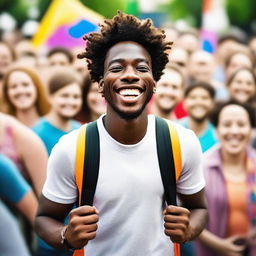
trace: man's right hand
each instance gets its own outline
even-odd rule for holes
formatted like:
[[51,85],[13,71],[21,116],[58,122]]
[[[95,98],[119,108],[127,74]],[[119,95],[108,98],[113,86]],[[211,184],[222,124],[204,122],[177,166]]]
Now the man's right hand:
[[95,206],[82,206],[72,210],[69,215],[69,222],[65,233],[65,237],[69,245],[77,249],[83,248],[88,242],[88,241],[93,239],[96,237],[97,223],[99,219],[99,213]]

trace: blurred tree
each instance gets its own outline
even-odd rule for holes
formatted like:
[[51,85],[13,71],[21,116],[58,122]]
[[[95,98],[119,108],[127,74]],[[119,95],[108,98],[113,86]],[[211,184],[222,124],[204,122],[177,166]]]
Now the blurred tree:
[[256,19],[256,1],[254,0],[245,0],[241,1],[227,0],[227,11],[230,21],[231,25],[237,26],[249,32],[251,28],[251,25],[252,21]]

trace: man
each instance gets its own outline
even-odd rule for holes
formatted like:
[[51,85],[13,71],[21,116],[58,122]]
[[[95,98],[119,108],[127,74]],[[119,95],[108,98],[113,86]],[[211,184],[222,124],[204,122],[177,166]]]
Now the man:
[[184,102],[184,107],[188,114],[188,116],[180,120],[180,123],[185,127],[193,130],[198,137],[203,151],[204,152],[216,144],[217,140],[214,127],[209,121],[209,116],[214,106],[214,99],[215,93],[214,89],[210,84],[203,82],[195,82],[189,86],[185,91]]
[[174,65],[170,65],[164,70],[164,74],[161,77],[156,86],[156,91],[155,96],[150,107],[150,112],[160,117],[170,120],[175,120],[176,116],[174,112],[175,107],[181,102],[183,98],[184,82],[184,76],[182,72],[179,68]]
[[164,193],[157,156],[155,134],[155,116],[148,116],[146,107],[155,89],[155,83],[160,77],[163,69],[168,60],[168,55],[166,51],[170,48],[170,43],[165,42],[163,32],[153,27],[150,20],[141,21],[133,16],[119,12],[113,19],[105,21],[99,33],[94,33],[87,36],[87,45],[86,52],[80,56],[88,59],[92,80],[99,82],[99,89],[107,101],[107,114],[101,117],[97,122],[100,140],[100,164],[98,181],[94,199],[94,206],[84,206],[73,209],[69,215],[69,223],[65,227],[61,222],[71,209],[77,198],[77,189],[74,178],[74,166],[76,146],[77,130],[64,136],[54,148],[49,163],[48,176],[41,199],[36,224],[36,229],[39,235],[52,245],[58,248],[63,248],[61,241],[61,233],[64,234],[64,240],[69,247],[76,248],[81,248],[85,246],[86,256],[113,255],[150,255],[155,256],[172,255],[173,246],[170,240],[180,243],[196,238],[205,225],[207,213],[203,190],[204,184],[201,171],[200,148],[198,141],[190,131],[179,126],[179,136],[182,146],[183,168],[181,176],[177,184],[177,191],[184,207],[171,206],[165,207],[163,199]]

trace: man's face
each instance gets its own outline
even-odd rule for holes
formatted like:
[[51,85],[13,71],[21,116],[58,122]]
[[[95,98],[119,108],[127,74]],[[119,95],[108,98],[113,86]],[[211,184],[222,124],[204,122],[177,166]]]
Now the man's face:
[[213,73],[214,71],[214,61],[213,56],[212,56],[208,53],[201,51],[197,51],[199,52],[196,52],[191,56],[188,67],[188,71],[189,75],[192,79],[197,80],[208,82],[211,82]]
[[183,85],[182,76],[177,72],[176,71],[167,69],[163,75],[161,77],[157,84],[157,89],[155,97],[155,103],[158,108],[163,112],[167,114],[173,111],[173,110],[178,103],[182,100],[183,96]]
[[136,118],[144,111],[147,104],[152,97],[155,84],[152,73],[151,58],[148,52],[140,45],[134,42],[128,41],[120,42],[111,47],[107,53],[104,65],[104,75],[103,79],[100,83],[100,89],[108,104],[107,109],[107,113],[114,112],[124,119],[132,119]]
[[211,111],[213,107],[214,101],[207,90],[203,88],[198,87],[190,91],[188,95],[186,97],[184,101],[184,107],[190,117],[194,120],[198,122],[201,122],[208,118],[209,114]]

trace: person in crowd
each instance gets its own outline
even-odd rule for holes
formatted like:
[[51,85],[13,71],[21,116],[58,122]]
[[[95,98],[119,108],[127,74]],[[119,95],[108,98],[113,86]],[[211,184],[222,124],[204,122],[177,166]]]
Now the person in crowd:
[[212,123],[216,126],[216,130],[219,140],[219,144],[207,151],[203,158],[206,183],[206,192],[208,204],[209,218],[206,228],[201,234],[197,246],[197,256],[203,256],[227,255],[230,256],[255,255],[256,235],[256,193],[255,189],[256,185],[256,154],[250,145],[252,129],[255,125],[255,114],[252,108],[248,105],[232,101],[228,101],[218,106],[212,118]]
[[[23,238],[17,221],[11,213],[4,204],[2,200],[14,206],[18,213],[22,214],[30,224],[30,228],[33,226],[38,204],[36,196],[31,188],[28,184],[24,179],[15,165],[11,160],[4,156],[5,155],[0,154],[0,214],[1,218],[0,231],[0,242],[1,254],[7,256],[19,255],[24,256],[28,256],[29,254],[27,246]],[[15,246],[13,243],[15,240]]]
[[55,47],[57,48],[53,48],[47,53],[48,65],[51,67],[56,67],[71,66],[73,61],[73,56],[71,52],[71,51],[66,48],[60,47]]
[[189,55],[195,51],[199,50],[200,48],[200,42],[198,32],[194,30],[187,30],[189,31],[185,31],[181,32],[176,40],[175,45],[186,50]]
[[169,65],[176,64],[180,68],[186,78],[187,74],[187,68],[189,57],[189,56],[186,50],[182,48],[178,47],[174,47],[171,51],[169,55],[169,61],[166,66],[166,69]]
[[94,199],[94,206],[81,206],[73,209],[69,215],[69,221],[67,225],[63,225],[62,220],[69,213],[77,199],[78,192],[75,180],[74,169],[76,145],[78,130],[74,131],[62,137],[53,150],[49,160],[49,166],[47,178],[40,201],[38,214],[35,225],[37,233],[53,246],[57,248],[73,248],[78,249],[85,247],[86,255],[90,256],[109,255],[146,255],[157,256],[172,255],[174,241],[180,243],[196,238],[206,224],[207,212],[203,189],[204,183],[200,165],[200,159],[201,155],[199,142],[193,132],[174,123],[180,139],[183,162],[182,172],[177,184],[177,189],[182,206],[165,206],[164,201],[164,191],[159,168],[155,140],[155,116],[149,115],[146,107],[152,96],[156,83],[160,78],[162,71],[168,60],[168,50],[171,44],[164,40],[165,36],[162,30],[154,28],[150,20],[140,20],[131,15],[119,12],[116,16],[102,24],[101,31],[88,34],[86,51],[79,56],[90,60],[89,68],[92,80],[99,83],[99,89],[107,101],[107,113],[96,121],[100,138],[100,166],[98,183]]
[[51,108],[48,114],[42,117],[32,128],[35,133],[41,138],[45,145],[49,156],[53,147],[63,135],[75,129],[80,127],[80,123],[72,119],[79,111],[81,107],[82,103],[82,97],[81,84],[80,80],[78,76],[74,71],[67,68],[63,68],[55,71],[49,81],[48,88],[48,98],[51,105]]
[[157,83],[156,90],[154,97],[149,109],[149,112],[166,119],[173,120],[177,118],[174,112],[175,107],[181,102],[183,98],[184,88],[185,79],[183,74],[179,67],[173,64],[168,66],[164,71],[164,73],[160,79]]
[[247,48],[243,49],[245,50],[238,50],[230,53],[227,58],[225,64],[225,68],[226,80],[237,70],[240,68],[248,68],[252,69],[253,67],[253,58]]
[[250,49],[252,53],[254,58],[256,58],[256,35],[254,34],[249,38],[248,42],[248,46]]
[[256,88],[256,78],[252,69],[248,68],[242,68],[237,70],[228,78],[227,83],[227,87],[229,92],[230,98],[242,103],[249,103],[253,105],[255,105]]
[[49,111],[50,107],[46,97],[46,89],[36,72],[33,69],[22,66],[15,66],[8,71],[4,77],[3,86],[4,104],[6,104],[8,113],[14,116],[21,122],[27,126],[30,127],[34,126],[41,116],[46,114]]
[[185,127],[193,130],[198,137],[203,151],[204,152],[206,151],[217,143],[217,140],[214,126],[210,123],[209,119],[209,115],[210,115],[213,109],[215,101],[215,91],[213,87],[209,84],[205,82],[196,81],[188,87],[186,89],[184,95],[184,107],[189,116],[179,120],[179,123]]
[[98,90],[98,83],[94,82],[91,80],[89,75],[87,75],[84,80],[83,82],[82,91],[82,97],[83,101],[81,109],[77,115],[76,115],[75,119],[82,123],[88,123],[93,121],[97,119],[103,114],[106,112],[106,104],[104,99]]
[[46,174],[46,170],[47,162],[48,158],[46,150],[42,142],[34,132],[13,117],[4,113],[0,113],[0,153],[6,156],[12,160],[23,176],[29,183],[35,192],[38,197],[41,194],[42,188],[45,181]]
[[226,88],[223,83],[220,82],[214,79],[214,74],[216,66],[215,58],[214,55],[202,50],[198,50],[191,54],[188,64],[188,80],[193,81],[202,81],[208,83],[210,83],[214,88],[216,92],[216,100],[224,100],[228,99],[228,93]]
[[4,79],[3,78],[3,77],[12,63],[14,62],[16,58],[14,50],[8,45],[5,43],[1,41],[0,42],[0,80]]

